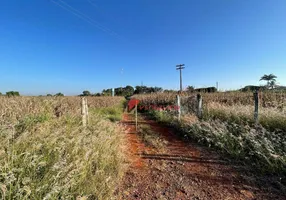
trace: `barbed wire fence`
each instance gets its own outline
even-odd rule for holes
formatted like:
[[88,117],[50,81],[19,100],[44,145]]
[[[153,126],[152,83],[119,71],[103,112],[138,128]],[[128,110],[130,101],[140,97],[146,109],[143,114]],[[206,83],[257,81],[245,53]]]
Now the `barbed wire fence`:
[[[208,94],[201,94],[181,95],[176,95],[176,103],[178,110],[176,113],[178,120],[181,120],[182,117],[188,115],[195,115],[198,119],[202,119],[210,104],[214,102],[218,103],[221,105],[229,106],[230,107],[239,106],[243,107],[244,106],[248,113],[252,113],[253,119],[256,125],[259,123],[259,117],[261,112],[265,113],[268,112],[269,108],[275,109],[281,113],[286,113],[285,107],[286,101],[286,94],[279,94],[281,93],[276,94],[275,101],[273,99],[269,99],[269,95],[262,92],[252,92],[243,98],[248,101],[240,103],[239,99],[234,96],[233,99],[227,98],[222,97],[221,99],[212,100],[208,99]],[[240,112],[240,110],[236,110],[236,112]]]

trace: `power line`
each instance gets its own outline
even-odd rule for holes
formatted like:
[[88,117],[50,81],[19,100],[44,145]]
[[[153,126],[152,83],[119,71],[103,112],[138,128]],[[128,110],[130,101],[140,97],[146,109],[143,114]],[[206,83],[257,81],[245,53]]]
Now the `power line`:
[[93,0],[87,0],[88,3],[103,15],[111,20],[116,23],[118,19],[116,19],[112,16],[109,14],[99,6],[96,4],[95,3]]
[[186,68],[185,67],[184,68],[185,64],[179,64],[177,65],[176,66],[176,70],[180,70],[180,91],[181,93],[183,89],[182,88],[182,69]]
[[91,0],[87,0],[91,5],[97,8],[99,7]]
[[83,13],[79,11],[62,0],[58,0],[60,1],[67,6],[73,10],[79,13],[86,18],[92,22],[96,24],[95,25],[101,29],[102,30],[110,34],[111,35],[119,35],[110,29],[104,26],[90,17]]
[[76,9],[65,2],[66,1],[60,0],[57,2],[54,0],[49,0],[53,3],[68,11],[69,12],[85,21],[99,29],[107,33],[112,36],[118,36],[118,34],[111,30],[105,27],[98,22],[91,18],[85,14]]
[[108,31],[113,32],[113,31],[105,27],[98,22],[93,19],[85,14],[79,11],[73,7],[69,5],[69,4],[62,0],[58,0],[67,6],[71,9],[80,14],[89,20],[101,27],[105,29],[104,30]]

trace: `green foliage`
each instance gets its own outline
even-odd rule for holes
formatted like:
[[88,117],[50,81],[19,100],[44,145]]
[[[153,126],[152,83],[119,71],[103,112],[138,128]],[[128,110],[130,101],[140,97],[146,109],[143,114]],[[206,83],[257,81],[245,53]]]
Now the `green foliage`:
[[[163,89],[160,87],[153,87],[141,86],[137,86],[136,85],[135,90],[132,86],[128,85],[125,87],[121,87],[113,89],[115,90],[115,96],[120,96],[129,97],[135,94],[145,94],[150,93],[163,92]],[[101,95],[104,96],[111,96],[112,94],[112,90],[111,88],[109,89],[105,89],[103,90]]]
[[196,92],[211,93],[217,92],[217,88],[213,87],[209,87],[205,88],[199,88],[195,89]]
[[265,81],[267,82],[266,87],[273,89],[276,87],[276,78],[278,77],[273,74],[269,74],[269,75],[266,74],[261,77],[260,81]]
[[124,106],[124,102],[122,102],[118,105],[117,105],[109,107],[94,108],[92,109],[91,110],[92,113],[95,113],[113,122],[116,122],[121,120],[124,109],[123,104]]
[[102,92],[102,96],[112,96],[112,89],[104,89]]
[[132,96],[134,92],[134,88],[131,86],[127,86],[125,87],[115,88],[115,95],[118,96],[123,96],[127,97],[128,96]]
[[245,86],[245,87],[240,89],[240,91],[245,92],[250,92],[261,91],[266,89],[265,86],[261,86],[247,85],[249,86]]
[[61,93],[57,93],[53,96],[63,96],[65,95]]
[[6,96],[10,97],[15,96],[20,96],[19,92],[17,91],[8,91],[10,92],[6,92]]
[[91,96],[92,95],[89,91],[85,90],[85,92],[84,90],[80,96]]
[[188,86],[187,88],[187,92],[191,93],[195,92],[195,88],[192,86]]
[[136,88],[134,92],[134,94],[145,94],[152,93],[161,92],[164,90],[160,87],[155,87],[139,86],[134,87]]
[[51,94],[47,94],[46,96],[50,96],[50,97],[54,95]]

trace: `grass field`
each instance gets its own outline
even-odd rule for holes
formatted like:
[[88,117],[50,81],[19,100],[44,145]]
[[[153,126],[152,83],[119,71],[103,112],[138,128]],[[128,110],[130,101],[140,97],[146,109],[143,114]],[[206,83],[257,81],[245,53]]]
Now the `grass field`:
[[[125,173],[126,163],[123,134],[123,129],[118,123],[121,119],[126,102],[120,97],[87,97],[89,112],[89,122],[87,127],[82,127],[81,104],[81,97],[5,97],[1,96],[0,102],[0,199],[112,199],[116,199],[115,192],[118,188]],[[207,146],[215,148],[235,159],[239,160],[257,167],[261,171],[269,173],[285,173],[286,165],[286,137],[285,132],[286,116],[284,104],[285,100],[285,94],[268,93],[261,96],[260,113],[260,125],[254,125],[253,114],[254,107],[251,93],[217,93],[213,94],[203,94],[203,119],[198,120],[193,113],[186,113],[179,122],[173,112],[163,111],[154,111],[149,113],[159,121],[175,127],[184,138],[194,140]],[[175,105],[175,94],[160,93],[147,95],[136,95],[143,105]],[[159,136],[146,125],[140,125],[138,135],[141,141],[148,146],[163,149],[166,144]],[[183,104],[192,104],[186,97]]]
[[121,128],[111,121],[119,120],[119,116],[123,112],[122,104],[123,98],[88,97],[88,104],[90,109],[89,124],[85,129],[81,124],[81,101],[79,97],[18,97],[12,98],[0,97],[0,176],[0,199],[74,199],[78,198],[107,199],[114,197],[114,192],[124,173],[124,163]]

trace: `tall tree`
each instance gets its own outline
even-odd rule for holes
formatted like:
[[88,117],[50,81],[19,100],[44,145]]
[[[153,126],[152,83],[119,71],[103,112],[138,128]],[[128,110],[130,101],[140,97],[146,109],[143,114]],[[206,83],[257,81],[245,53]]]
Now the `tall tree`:
[[269,88],[273,88],[272,89],[274,88],[276,84],[276,78],[278,77],[273,74],[269,74],[269,75],[266,74],[262,76],[260,80],[261,81],[267,81],[267,85],[265,85]]

